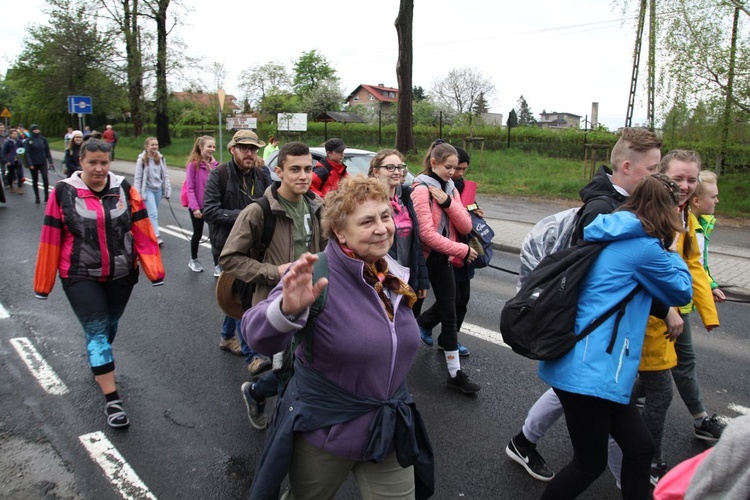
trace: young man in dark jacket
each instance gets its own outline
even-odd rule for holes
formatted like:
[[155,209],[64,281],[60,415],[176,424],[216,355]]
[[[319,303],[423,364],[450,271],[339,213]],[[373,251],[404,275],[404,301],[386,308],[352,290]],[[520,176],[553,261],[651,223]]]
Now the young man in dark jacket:
[[32,178],[32,186],[35,197],[35,203],[40,204],[40,199],[38,189],[38,178],[41,173],[43,183],[45,204],[48,200],[49,192],[49,184],[47,166],[54,169],[53,161],[48,143],[45,137],[41,135],[39,126],[33,123],[30,128],[31,136],[25,140],[23,145],[31,174]]
[[[257,155],[259,149],[265,145],[254,132],[247,130],[238,130],[227,146],[232,155],[231,159],[210,172],[204,194],[203,216],[209,225],[212,252],[218,259],[235,221],[242,210],[256,199],[262,196],[271,183],[270,173],[267,167],[263,166]],[[246,345],[243,339],[236,339],[240,320],[226,316],[223,323],[219,348],[240,355],[244,355],[251,374],[256,375],[270,368],[271,364],[269,360],[261,356]],[[220,266],[216,266],[214,276],[218,277],[221,272]]]

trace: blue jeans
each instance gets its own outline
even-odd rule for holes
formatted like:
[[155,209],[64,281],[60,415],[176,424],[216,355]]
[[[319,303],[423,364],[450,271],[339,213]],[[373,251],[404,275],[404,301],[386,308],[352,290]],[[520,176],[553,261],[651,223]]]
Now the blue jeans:
[[144,197],[148,215],[150,220],[156,237],[159,237],[158,212],[158,208],[162,195],[162,190],[156,191],[148,190]]
[[259,355],[259,354],[247,345],[242,335],[238,335],[240,324],[240,320],[235,319],[225,315],[222,326],[221,337],[226,340],[233,338],[237,335],[239,338],[242,352],[245,357],[246,363],[250,363],[253,359]]

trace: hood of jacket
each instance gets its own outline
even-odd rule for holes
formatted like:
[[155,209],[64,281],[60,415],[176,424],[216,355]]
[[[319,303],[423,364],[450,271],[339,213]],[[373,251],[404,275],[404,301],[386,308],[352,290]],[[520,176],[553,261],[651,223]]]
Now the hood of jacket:
[[628,198],[616,190],[611,180],[612,171],[604,165],[601,165],[590,182],[579,191],[580,198],[584,203],[593,198],[603,196],[611,197],[622,203]]
[[601,214],[597,216],[592,223],[585,227],[584,232],[584,240],[592,242],[610,242],[648,236],[643,228],[641,221],[632,212],[624,211],[620,211],[609,214]]
[[[424,184],[428,186],[432,186],[437,188],[443,190],[443,189],[439,182],[428,174],[420,173],[414,180],[413,185]],[[448,194],[449,198],[453,196],[453,192],[455,188],[455,185],[452,179],[449,179],[446,183],[444,191]]]

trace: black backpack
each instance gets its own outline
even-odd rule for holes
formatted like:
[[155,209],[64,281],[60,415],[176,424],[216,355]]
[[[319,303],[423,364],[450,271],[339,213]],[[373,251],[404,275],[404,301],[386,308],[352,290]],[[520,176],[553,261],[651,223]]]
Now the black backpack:
[[614,329],[607,351],[611,354],[617,336],[619,325],[627,305],[642,288],[639,284],[623,299],[613,306],[577,335],[574,331],[580,285],[606,243],[588,243],[584,242],[546,256],[528,276],[516,296],[506,302],[501,313],[500,328],[504,341],[517,353],[534,360],[553,360],[561,357],[613,315],[617,313]]

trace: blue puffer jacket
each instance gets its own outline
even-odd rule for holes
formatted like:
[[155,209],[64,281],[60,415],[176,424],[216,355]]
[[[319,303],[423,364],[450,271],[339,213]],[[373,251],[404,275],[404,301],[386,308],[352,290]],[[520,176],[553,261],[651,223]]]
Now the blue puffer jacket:
[[628,403],[639,364],[652,297],[668,306],[677,306],[690,299],[692,292],[692,279],[684,261],[678,254],[665,250],[657,238],[647,236],[639,219],[633,213],[624,211],[599,216],[584,229],[584,240],[596,242],[612,242],[604,248],[581,285],[575,328],[577,334],[609,308],[621,300],[639,283],[645,288],[629,303],[619,326],[618,336],[612,354],[606,352],[614,328],[615,314],[563,357],[553,361],[539,362],[539,376],[550,386],[570,392],[597,397],[623,404]]

